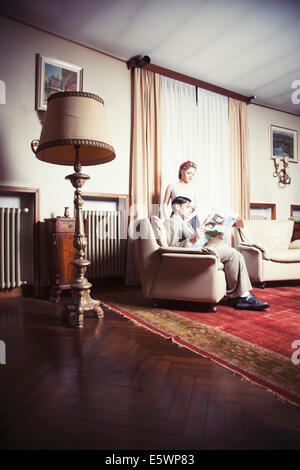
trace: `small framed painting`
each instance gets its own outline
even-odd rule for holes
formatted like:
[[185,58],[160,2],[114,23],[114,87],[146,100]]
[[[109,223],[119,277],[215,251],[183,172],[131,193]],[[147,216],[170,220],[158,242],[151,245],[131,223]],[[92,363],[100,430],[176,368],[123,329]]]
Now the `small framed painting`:
[[271,158],[285,157],[288,156],[290,162],[298,163],[298,134],[297,130],[294,130],[276,126],[274,125],[270,125],[270,148]]
[[79,66],[53,58],[44,56],[37,54],[37,75],[36,98],[36,110],[47,110],[47,99],[51,94],[62,91],[82,91],[83,83],[83,68]]

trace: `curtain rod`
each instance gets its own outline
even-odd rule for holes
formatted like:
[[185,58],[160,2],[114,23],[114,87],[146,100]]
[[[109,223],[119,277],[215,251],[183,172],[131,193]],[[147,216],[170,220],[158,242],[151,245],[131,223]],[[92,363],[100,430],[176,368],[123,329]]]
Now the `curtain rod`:
[[170,78],[204,89],[226,96],[232,98],[245,102],[249,101],[249,97],[223,88],[207,82],[185,75],[162,67],[152,64],[148,64],[142,68],[164,76]]

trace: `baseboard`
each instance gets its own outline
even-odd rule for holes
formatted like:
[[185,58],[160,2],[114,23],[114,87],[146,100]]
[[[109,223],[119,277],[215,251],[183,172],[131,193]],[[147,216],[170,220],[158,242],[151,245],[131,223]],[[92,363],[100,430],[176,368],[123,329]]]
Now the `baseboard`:
[[1,291],[0,292],[0,298],[6,298],[19,297],[23,296],[23,292],[22,287],[16,287],[18,288],[9,289]]

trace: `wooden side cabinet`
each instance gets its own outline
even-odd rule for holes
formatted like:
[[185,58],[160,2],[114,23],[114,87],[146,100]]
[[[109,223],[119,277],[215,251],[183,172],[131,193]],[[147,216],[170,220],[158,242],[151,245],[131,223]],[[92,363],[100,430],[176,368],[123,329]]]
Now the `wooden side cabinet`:
[[70,289],[71,285],[75,278],[75,268],[71,263],[75,258],[76,250],[73,245],[75,228],[75,218],[58,217],[57,218],[45,219],[48,254],[48,265],[50,284],[50,298],[52,301],[59,302],[61,291],[66,289]]

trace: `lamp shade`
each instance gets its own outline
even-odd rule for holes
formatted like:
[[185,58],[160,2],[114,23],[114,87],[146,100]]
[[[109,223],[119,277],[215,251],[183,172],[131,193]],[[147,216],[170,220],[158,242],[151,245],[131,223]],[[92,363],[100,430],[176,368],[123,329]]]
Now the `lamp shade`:
[[47,109],[39,143],[36,153],[37,158],[43,161],[55,164],[64,165],[74,165],[76,156],[74,149],[74,145],[80,145],[80,163],[85,166],[105,163],[115,159],[115,152],[112,145],[104,110],[104,102],[99,96],[90,93],[69,91],[52,94],[48,99]]

